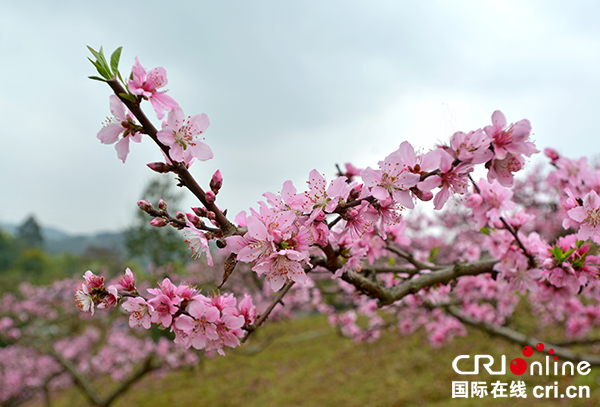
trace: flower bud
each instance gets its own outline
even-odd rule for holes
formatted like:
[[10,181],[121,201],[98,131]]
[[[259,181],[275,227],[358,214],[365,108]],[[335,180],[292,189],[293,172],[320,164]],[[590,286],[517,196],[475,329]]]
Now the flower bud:
[[159,217],[155,218],[149,223],[153,226],[156,227],[163,227],[167,225],[167,223],[163,218]]
[[206,200],[208,204],[212,204],[215,202],[216,198],[215,193],[212,191],[207,191],[205,197],[206,195]]
[[158,206],[159,210],[164,211],[168,210],[167,209],[167,205],[165,201],[161,199],[159,199]]
[[156,162],[152,163],[148,163],[147,166],[154,171],[158,173],[166,173],[170,171],[170,166],[164,163],[160,162]]
[[432,199],[433,199],[434,194],[430,191],[422,191],[418,189],[415,190],[417,198],[423,201],[429,201]]
[[186,221],[186,216],[185,214],[178,211],[177,210],[176,218],[181,221]]
[[207,212],[206,208],[202,207],[194,207],[190,208],[194,211],[194,213],[200,217],[207,217]]
[[222,186],[223,180],[220,170],[217,170],[213,175],[209,185],[212,192],[216,195]]
[[189,221],[190,222],[191,222],[194,227],[199,228],[203,226],[204,224],[200,218],[194,214],[192,213],[186,213],[186,216]]
[[207,218],[211,220],[215,220],[216,218],[216,216],[214,212],[210,212],[210,210],[207,214]]
[[143,211],[146,212],[148,212],[153,209],[152,205],[147,201],[145,200],[141,200],[137,202],[138,207]]
[[359,195],[360,197],[361,189],[362,189],[361,186],[359,186],[352,189],[349,194],[348,201],[352,201],[358,199]]
[[557,151],[551,148],[545,148],[544,150],[544,154],[549,158],[550,158],[552,163],[559,159],[560,156],[559,155]]

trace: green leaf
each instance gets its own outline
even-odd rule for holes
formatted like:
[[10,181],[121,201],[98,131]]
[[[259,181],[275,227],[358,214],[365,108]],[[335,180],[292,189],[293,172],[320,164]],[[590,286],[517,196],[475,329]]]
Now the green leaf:
[[101,47],[100,46],[99,55],[99,60],[104,66],[108,68],[108,63],[105,57],[103,52],[103,48]]
[[485,226],[484,227],[480,229],[480,232],[485,234],[489,236],[490,234],[490,233],[489,229]]
[[119,93],[119,96],[133,103],[135,103],[137,102],[136,97],[130,94],[123,93]]
[[118,76],[118,67],[122,49],[122,47],[120,47],[115,50],[111,56],[111,65],[112,71],[115,76]]
[[110,68],[103,53],[102,46],[98,52],[96,51],[89,46],[87,47],[97,60],[93,61],[92,59],[88,58],[96,68],[99,74],[106,79],[111,79],[113,76],[111,72]]
[[576,249],[572,248],[574,249],[571,249],[564,253],[563,257],[563,261],[569,258],[569,257]]
[[439,252],[440,248],[438,247],[433,247],[431,250],[430,257],[429,255],[428,261],[433,263],[438,252]]
[[88,58],[92,64],[97,68],[98,73],[106,79],[111,79],[112,75],[109,70],[100,63],[96,61],[94,61]]
[[102,78],[95,76],[88,76],[89,79],[105,82],[106,82],[106,80]]
[[99,53],[92,48],[88,46],[87,45],[88,50],[93,54],[96,59],[96,60],[100,60],[101,57]]

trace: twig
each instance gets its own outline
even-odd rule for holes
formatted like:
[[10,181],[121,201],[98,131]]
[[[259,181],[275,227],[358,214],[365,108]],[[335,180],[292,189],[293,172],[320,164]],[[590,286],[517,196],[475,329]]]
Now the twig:
[[385,248],[386,249],[403,258],[413,265],[419,270],[434,270],[443,268],[445,266],[434,266],[436,265],[431,266],[424,263],[420,262],[413,257],[410,253],[406,252],[399,248],[387,242]]
[[[224,236],[230,236],[238,233],[237,228],[232,224],[229,221],[220,209],[213,203],[209,203],[206,199],[206,194],[195,180],[186,167],[184,163],[174,163],[173,167],[178,175],[182,184],[190,190],[200,201],[207,209],[215,214],[215,220],[220,227]],[[140,108],[138,104],[120,96],[120,94],[127,94],[127,92],[115,77],[107,81],[107,83],[121,100],[138,120],[142,126],[146,134],[159,146],[166,156],[170,158],[169,151],[169,147],[161,143],[157,137],[157,130]]]
[[291,288],[294,282],[288,281],[278,293],[269,306],[257,319],[254,324],[245,327],[247,334],[242,338],[241,343],[245,343],[247,339],[256,329],[262,325],[277,304],[281,302],[282,299],[287,293]]
[[[530,254],[521,241],[517,233],[512,226],[508,224],[504,217],[500,217],[501,222],[502,222],[506,229],[513,237],[525,255],[528,259],[528,263],[529,267],[533,269],[537,267],[537,263],[534,256]],[[474,186],[478,194],[481,194],[481,190],[473,179],[469,173],[468,177]]]
[[530,346],[535,349],[538,343],[544,343],[544,353],[549,354],[549,348],[554,350],[553,356],[557,356],[564,360],[575,362],[587,361],[591,366],[600,366],[600,356],[591,354],[586,354],[576,353],[566,348],[531,337],[504,326],[497,327],[476,320],[470,317],[460,315],[457,309],[453,307],[446,307],[445,311],[456,318],[462,323],[479,329],[496,336],[501,337],[515,343],[525,346]]

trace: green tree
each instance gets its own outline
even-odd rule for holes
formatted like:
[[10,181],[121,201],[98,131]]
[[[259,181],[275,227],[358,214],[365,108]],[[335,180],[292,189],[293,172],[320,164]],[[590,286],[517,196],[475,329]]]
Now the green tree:
[[[169,226],[161,228],[150,226],[151,217],[138,209],[134,224],[124,232],[125,245],[130,255],[138,260],[144,265],[151,263],[158,267],[170,263],[181,264],[186,257],[187,251],[187,246],[181,236],[181,232],[177,231]],[[159,199],[163,199],[169,206],[169,213],[175,213],[174,209],[182,198],[182,193],[173,190],[173,181],[167,177],[160,177],[152,180],[146,187],[141,197],[157,207]]]
[[8,233],[0,229],[0,273],[5,271],[9,269],[17,257],[19,253],[19,248],[14,238]]
[[25,248],[37,248],[41,249],[44,243],[43,238],[40,227],[33,215],[30,215],[25,221],[17,230],[17,238],[20,242]]

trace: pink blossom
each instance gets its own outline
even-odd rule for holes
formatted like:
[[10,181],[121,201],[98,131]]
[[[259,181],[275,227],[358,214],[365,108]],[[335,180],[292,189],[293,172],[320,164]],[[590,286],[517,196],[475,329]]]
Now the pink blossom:
[[257,272],[258,275],[266,274],[272,290],[279,291],[288,280],[301,283],[305,283],[307,278],[301,263],[307,261],[307,256],[299,252],[292,250],[280,250],[272,254],[259,264],[255,265],[252,270]]
[[125,272],[125,275],[120,276],[116,285],[117,289],[118,289],[130,292],[136,292],[135,282],[134,277],[132,272],[128,267]]
[[507,154],[503,159],[493,158],[487,176],[489,181],[491,182],[496,179],[502,185],[506,187],[511,187],[514,183],[514,173],[519,171],[523,168],[525,160],[521,155]]
[[142,96],[145,99],[150,101],[157,115],[158,119],[164,118],[164,110],[169,111],[178,107],[178,103],[169,96],[165,94],[165,91],[157,91],[168,84],[165,69],[161,67],[153,68],[148,74],[141,64],[136,56],[134,65],[132,69],[132,77],[129,81],[128,85],[129,91],[133,94]]
[[89,270],[84,273],[84,282],[83,284],[90,290],[88,291],[104,289],[104,277],[98,276]]
[[462,162],[469,163],[474,165],[484,163],[488,161],[492,158],[493,154],[489,147],[491,143],[492,139],[480,129],[478,130],[469,132],[468,134],[461,132],[454,133],[450,140],[450,147],[444,147],[445,151]]
[[307,222],[312,223],[316,217],[323,213],[332,213],[335,209],[341,199],[346,199],[352,188],[346,181],[347,177],[339,177],[332,181],[326,189],[327,184],[325,178],[315,169],[310,172],[308,184],[309,190],[297,196],[294,201],[290,205],[293,209],[297,209],[306,212],[312,212]]
[[93,316],[94,312],[94,302],[92,297],[90,294],[88,287],[83,283],[80,288],[75,292],[76,302],[78,307],[81,311],[86,312],[90,311]]
[[256,319],[257,315],[255,307],[252,300],[251,296],[245,293],[244,298],[238,305],[238,310],[239,310],[237,315],[240,315],[244,317],[244,326],[250,325],[254,323]]
[[160,323],[163,327],[167,327],[171,326],[173,315],[177,312],[178,308],[176,306],[181,301],[174,301],[170,298],[164,294],[160,294],[153,298],[147,301],[147,302],[152,308],[149,307],[149,313],[151,317],[151,322],[156,323]]
[[525,119],[521,120],[514,124],[507,126],[507,122],[505,116],[499,111],[495,111],[492,116],[492,125],[484,128],[485,133],[493,139],[493,143],[495,159],[502,160],[506,158],[509,153],[516,155],[525,155],[529,157],[533,154],[539,152],[535,147],[534,143],[528,141],[531,129],[530,122]]
[[[125,163],[129,150],[129,145],[130,141],[140,143],[142,139],[142,135],[138,130],[139,126],[135,122],[134,118],[125,106],[116,95],[110,95],[110,110],[114,117],[109,118],[107,122],[102,129],[98,132],[97,137],[103,144],[112,144],[118,142],[115,146],[119,160],[120,159]],[[122,139],[117,142],[118,139],[121,134],[123,135]]]
[[133,328],[135,326],[142,326],[146,329],[149,329],[151,324],[151,319],[150,314],[154,311],[152,306],[148,304],[144,298],[140,297],[133,297],[135,298],[130,298],[122,305],[126,312],[131,313],[129,320],[129,326]]
[[[513,192],[497,183],[496,182],[488,183],[485,179],[481,178],[477,184],[481,194],[472,194],[476,196],[467,200],[467,207],[473,208],[473,215],[477,223],[477,228],[480,229],[489,222],[494,223],[499,222],[500,218],[505,210],[511,209],[516,205],[509,199],[513,196]],[[479,195],[481,198],[475,198]]]
[[196,349],[205,349],[206,345],[209,340],[217,340],[219,337],[216,330],[216,324],[219,320],[220,314],[219,310],[213,306],[209,306],[203,301],[194,301],[186,308],[190,316],[184,315],[179,316],[174,323],[175,331],[179,338],[178,342],[183,344],[186,348],[193,347]]
[[440,149],[439,174],[432,175],[423,181],[417,184],[418,188],[422,190],[430,190],[439,186],[441,189],[435,196],[433,203],[436,210],[442,209],[445,203],[453,193],[464,195],[468,189],[468,178],[467,174],[473,170],[471,165],[464,163],[454,166],[454,161],[451,155]]
[[583,205],[571,209],[567,212],[570,219],[580,223],[579,231],[577,235],[580,240],[585,240],[592,238],[596,243],[600,244],[600,198],[596,192],[592,189],[583,199]]
[[213,266],[213,262],[207,237],[205,233],[195,227],[192,223],[188,221],[187,225],[184,229],[185,240],[188,245],[188,247],[192,250],[193,256],[196,259],[200,257],[202,253],[206,253],[207,259],[207,263],[209,266]]
[[409,189],[417,184],[420,180],[420,175],[411,172],[407,163],[409,162],[415,166],[417,162],[415,152],[411,145],[407,142],[403,142],[398,150],[387,156],[384,161],[379,161],[380,170],[375,170],[370,167],[368,167],[360,173],[366,186],[370,187],[372,195],[379,200],[384,200],[391,196],[396,201],[405,207],[411,209],[415,207]]
[[157,134],[157,139],[170,148],[169,153],[171,160],[178,162],[183,161],[189,164],[194,157],[201,161],[205,161],[214,157],[211,148],[201,140],[194,137],[205,132],[209,125],[209,120],[206,114],[199,114],[185,118],[182,108],[177,107],[169,113],[167,120],[163,124],[163,128]]

